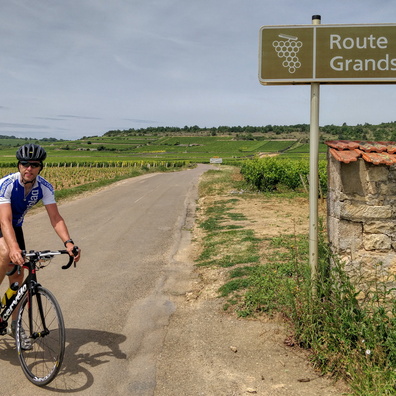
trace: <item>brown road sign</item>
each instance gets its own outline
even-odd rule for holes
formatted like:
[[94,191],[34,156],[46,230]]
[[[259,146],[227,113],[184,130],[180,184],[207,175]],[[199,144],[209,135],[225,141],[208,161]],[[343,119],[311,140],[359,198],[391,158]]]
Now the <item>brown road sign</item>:
[[325,83],[332,84],[345,84],[396,83],[396,24],[383,24],[379,25],[317,25],[283,26],[265,26],[260,29],[259,44],[259,79],[261,84],[268,85]]

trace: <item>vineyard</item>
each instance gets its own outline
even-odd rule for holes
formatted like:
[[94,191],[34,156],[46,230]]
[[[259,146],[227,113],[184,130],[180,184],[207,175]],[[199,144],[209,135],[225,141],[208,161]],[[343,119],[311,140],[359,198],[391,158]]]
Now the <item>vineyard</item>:
[[[136,176],[143,173],[158,171],[167,171],[189,166],[189,162],[185,161],[171,162],[158,161],[120,162],[96,162],[84,164],[70,162],[60,163],[46,163],[40,174],[48,180],[54,187],[57,190],[69,189],[84,185],[106,181],[114,181],[120,179]],[[1,167],[1,177],[17,171],[16,162],[14,166]]]
[[41,173],[41,175],[47,179],[54,187],[57,190],[68,189],[83,185],[106,180],[115,180],[122,178],[136,176],[137,174],[136,169],[129,167],[108,167],[104,168],[90,167],[45,167]]
[[[296,160],[277,158],[263,158],[244,162],[241,167],[241,173],[248,184],[260,191],[266,192],[280,190],[284,188],[292,190],[308,190],[309,170],[309,161],[305,160]],[[319,162],[319,186],[322,193],[327,192],[327,163],[323,160]]]
[[[309,158],[309,145],[297,139],[265,139],[261,137],[249,139],[239,139],[234,136],[147,136],[115,137],[104,136],[100,137],[91,137],[73,141],[40,141],[17,139],[0,139],[0,166],[14,166],[16,148],[27,141],[38,143],[44,147],[48,154],[48,161],[57,164],[68,163],[79,164],[83,166],[93,162],[109,162],[126,163],[140,161],[188,161],[198,163],[209,163],[212,157],[222,157],[223,163],[241,161],[259,156],[274,155],[295,158]],[[321,158],[325,159],[326,146],[321,143],[320,148]]]
[[[208,135],[187,136],[163,135],[144,136],[110,136],[110,135],[87,137],[74,141],[53,140],[45,141],[31,141],[42,145],[48,154],[42,174],[59,190],[71,189],[82,185],[134,176],[136,172],[172,170],[192,166],[197,163],[209,163],[212,157],[221,158],[222,164],[240,167],[247,183],[261,191],[275,191],[284,188],[307,191],[309,167],[309,144],[300,139],[266,139],[262,136],[251,138],[241,138],[235,135],[212,136]],[[16,170],[15,152],[17,147],[29,140],[0,138],[0,168],[3,168],[1,173],[6,174]],[[320,183],[321,191],[325,192],[327,183],[326,168],[326,145],[320,144]]]

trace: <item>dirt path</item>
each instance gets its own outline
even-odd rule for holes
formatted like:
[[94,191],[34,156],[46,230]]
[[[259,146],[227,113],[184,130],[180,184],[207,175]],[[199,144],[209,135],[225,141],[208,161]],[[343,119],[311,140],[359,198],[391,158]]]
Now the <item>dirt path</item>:
[[[182,291],[173,297],[178,307],[170,323],[161,356],[158,362],[156,396],[165,396],[178,394],[187,396],[206,395],[204,396],[221,395],[234,396],[254,394],[260,395],[317,396],[343,395],[347,388],[342,384],[337,384],[316,372],[308,362],[308,356],[306,352],[296,347],[287,346],[284,342],[288,333],[282,321],[274,319],[244,320],[225,313],[222,308],[224,301],[218,297],[217,290],[224,280],[226,270],[217,268],[195,268],[188,291]],[[245,226],[254,229],[259,237],[282,234],[294,229],[298,232],[308,229],[308,200],[298,199],[285,201],[258,199],[241,200],[235,208],[236,212],[243,213],[248,219]],[[200,237],[200,231],[196,226],[193,233],[194,242],[186,245],[185,249],[180,251],[176,260],[193,263]],[[210,198],[206,198],[207,202],[200,201],[199,205],[211,205]],[[175,383],[180,392],[175,394]],[[325,210],[322,204],[320,209]]]

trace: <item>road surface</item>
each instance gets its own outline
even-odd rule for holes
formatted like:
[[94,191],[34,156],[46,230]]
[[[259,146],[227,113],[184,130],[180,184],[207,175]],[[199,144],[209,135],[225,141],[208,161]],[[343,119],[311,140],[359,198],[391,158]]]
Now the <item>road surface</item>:
[[[83,395],[153,395],[156,384],[156,362],[161,351],[167,325],[176,307],[169,297],[169,293],[184,293],[190,279],[191,265],[187,266],[174,260],[175,253],[186,243],[197,193],[196,188],[199,176],[212,166],[201,165],[194,169],[171,173],[146,175],[124,181],[95,193],[60,205],[60,210],[68,225],[72,237],[82,250],[82,258],[76,267],[65,271],[60,269],[66,257],[60,256],[53,260],[49,267],[39,271],[38,276],[40,282],[54,293],[62,307],[67,331],[67,345],[63,367],[59,375],[45,390],[30,384],[24,376],[18,362],[14,340],[8,336],[0,338],[1,395],[47,395],[53,393],[76,393]],[[24,230],[28,249],[63,249],[62,244],[51,228],[45,211],[41,211],[26,218]]]

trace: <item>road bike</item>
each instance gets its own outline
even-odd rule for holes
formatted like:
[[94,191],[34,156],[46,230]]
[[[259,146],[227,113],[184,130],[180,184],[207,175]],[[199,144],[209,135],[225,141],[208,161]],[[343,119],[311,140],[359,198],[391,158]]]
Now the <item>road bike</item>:
[[[18,356],[23,372],[32,383],[38,386],[44,386],[50,383],[57,375],[61,367],[65,350],[65,329],[63,317],[59,304],[52,293],[37,282],[37,271],[47,266],[55,255],[68,254],[67,250],[59,250],[53,251],[47,250],[45,251],[37,251],[23,252],[26,261],[22,268],[28,269],[28,274],[23,283],[18,289],[12,298],[1,308],[0,317],[0,335],[10,334],[8,323],[14,311],[18,309],[16,326],[11,335],[15,337]],[[6,275],[12,275],[16,270],[20,271],[21,267],[10,263],[15,266]],[[72,265],[74,258],[70,255],[69,262],[61,268],[66,269]],[[73,251],[76,256],[79,249],[76,246]]]

